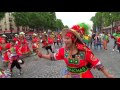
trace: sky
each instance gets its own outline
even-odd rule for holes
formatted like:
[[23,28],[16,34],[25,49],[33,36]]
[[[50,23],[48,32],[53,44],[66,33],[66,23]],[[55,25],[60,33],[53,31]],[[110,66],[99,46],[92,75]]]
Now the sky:
[[90,19],[93,15],[94,17],[96,12],[55,12],[56,14],[57,19],[61,19],[64,25],[68,25],[70,28],[74,25],[79,24],[77,23],[82,23],[83,22],[88,24],[92,27],[93,24],[90,20]]

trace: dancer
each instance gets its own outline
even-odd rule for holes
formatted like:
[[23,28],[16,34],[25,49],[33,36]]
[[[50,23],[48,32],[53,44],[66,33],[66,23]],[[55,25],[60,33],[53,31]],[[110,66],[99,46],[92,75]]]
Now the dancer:
[[58,60],[64,60],[66,64],[67,68],[67,70],[64,76],[66,78],[92,78],[94,77],[90,70],[92,68],[96,68],[102,72],[103,72],[105,76],[109,78],[113,78],[113,75],[109,74],[107,70],[105,68],[100,61],[92,52],[82,41],[80,37],[80,33],[79,35],[78,30],[70,29],[67,28],[62,30],[62,34],[64,39],[65,47],[60,48],[57,53],[47,55],[43,54],[39,51],[37,51],[37,53],[40,58],[44,58],[49,59],[53,61]]

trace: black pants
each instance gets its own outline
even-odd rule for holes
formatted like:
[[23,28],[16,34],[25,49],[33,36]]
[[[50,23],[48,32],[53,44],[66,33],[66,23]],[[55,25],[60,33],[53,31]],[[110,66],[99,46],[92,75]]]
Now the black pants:
[[120,45],[118,45],[118,48],[120,54]]
[[52,50],[52,47],[50,46],[46,46],[45,49],[46,49],[48,54],[49,54],[48,50],[50,49],[51,52],[54,53]]
[[57,44],[59,47],[59,42],[57,40]]
[[113,48],[114,50],[117,45],[116,41],[114,41],[114,45]]
[[62,41],[57,41],[57,45],[59,46],[59,42],[60,43],[62,47]]
[[12,73],[12,70],[16,65],[17,69],[21,70],[21,67],[18,61],[19,60],[14,60],[12,63],[10,69]]
[[57,42],[54,42],[54,47],[56,43]]

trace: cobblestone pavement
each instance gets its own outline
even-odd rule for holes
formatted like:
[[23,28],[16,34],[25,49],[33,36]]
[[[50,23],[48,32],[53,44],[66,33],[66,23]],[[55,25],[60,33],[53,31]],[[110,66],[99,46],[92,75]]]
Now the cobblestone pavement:
[[[13,78],[61,78],[61,73],[64,68],[65,68],[65,64],[64,61],[51,61],[43,59],[41,59],[36,56],[30,56],[32,57],[28,57],[24,59],[25,63],[22,65],[21,65],[23,69],[23,74],[19,76],[17,75],[18,71],[15,67],[14,69],[14,73]],[[107,69],[109,72],[113,74],[116,78],[120,78],[120,53],[119,53],[116,51],[113,52],[112,50],[113,44],[113,40],[110,40],[109,44],[108,45],[108,50],[104,51],[106,50],[99,50],[101,49],[96,50],[92,49],[95,55],[100,59],[103,64]],[[92,71],[96,79],[97,78],[106,78],[100,71],[92,69],[91,71]],[[42,49],[40,50],[44,53],[46,53],[44,49]],[[1,67],[1,63],[0,61],[0,65]]]

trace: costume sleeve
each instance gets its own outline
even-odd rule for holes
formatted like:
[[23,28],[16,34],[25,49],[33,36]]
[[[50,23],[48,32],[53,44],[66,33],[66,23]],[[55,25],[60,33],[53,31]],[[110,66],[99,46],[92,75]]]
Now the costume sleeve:
[[120,43],[120,38],[118,38],[117,41],[117,43]]
[[101,62],[92,52],[93,51],[87,51],[86,54],[86,60],[91,64],[93,68],[97,68],[99,70],[103,68],[104,67]]
[[7,43],[5,47],[6,49],[10,49],[11,45],[10,43]]
[[[56,54],[55,52],[53,56],[51,56],[51,60],[63,60],[64,58],[64,48],[60,48]],[[53,57],[53,58],[52,59],[52,57]]]

